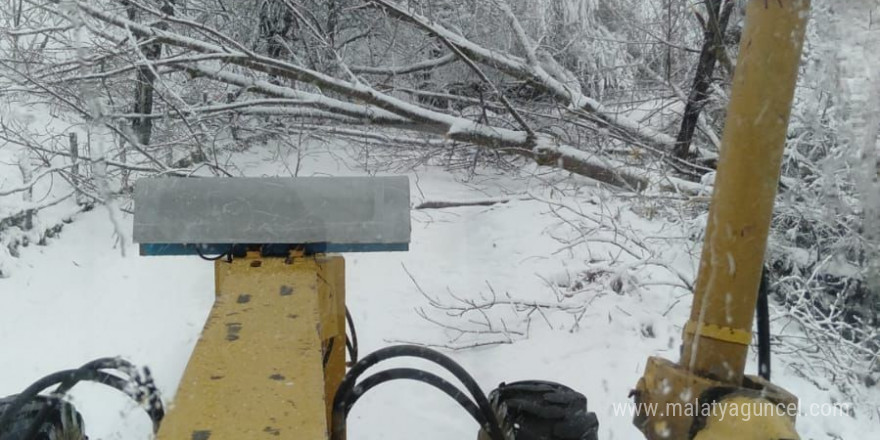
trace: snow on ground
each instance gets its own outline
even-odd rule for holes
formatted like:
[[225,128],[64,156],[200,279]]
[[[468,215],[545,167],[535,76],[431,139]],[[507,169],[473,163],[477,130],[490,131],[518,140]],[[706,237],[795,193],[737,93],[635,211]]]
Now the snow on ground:
[[[551,210],[552,204],[526,197],[530,194],[575,206],[592,216],[609,215],[625,230],[634,232],[665,264],[692,279],[695,244],[681,237],[686,234],[659,216],[649,221],[594,187],[585,184],[576,197],[561,197],[541,178],[511,176],[484,168],[465,181],[462,176],[427,167],[411,174],[413,204],[426,200],[469,200],[511,196],[509,204],[414,211],[411,250],[405,253],[347,254],[347,299],[357,326],[362,354],[401,341],[454,346],[508,338],[512,343],[447,352],[470,371],[487,392],[503,380],[542,379],[564,383],[585,394],[601,422],[601,439],[638,439],[642,436],[631,424],[631,414],[615,412],[642,374],[646,357],[653,354],[677,360],[681,329],[689,311],[690,297],[668,270],[654,266],[601,274],[577,285],[591,258],[597,262],[620,250],[601,242],[567,248],[558,240],[579,238]],[[0,281],[0,396],[16,393],[40,376],[103,356],[121,355],[140,365],[150,366],[167,400],[172,397],[213,300],[212,265],[193,257],[139,257],[128,236],[124,258],[104,208],[77,215],[49,245],[25,247],[11,277]],[[349,418],[349,439],[475,439],[477,424],[446,397],[409,381],[382,385],[359,401]],[[86,419],[91,439],[150,439],[147,417],[124,398],[96,386],[81,385],[72,396]],[[800,417],[799,429],[803,439],[860,438],[878,425],[876,410],[857,408],[856,416]],[[799,395],[804,404],[824,404],[837,396],[795,376],[776,360],[774,381]],[[292,153],[267,155],[254,151],[240,154],[235,162],[246,175],[287,175],[282,164]],[[305,156],[300,175],[350,175],[364,172],[319,151]],[[431,305],[428,297],[440,305],[461,306],[464,301],[500,303],[457,321]],[[540,303],[548,307],[510,307],[503,302]],[[482,330],[481,334],[462,334],[454,328]],[[124,217],[125,226],[130,232],[131,216]]]

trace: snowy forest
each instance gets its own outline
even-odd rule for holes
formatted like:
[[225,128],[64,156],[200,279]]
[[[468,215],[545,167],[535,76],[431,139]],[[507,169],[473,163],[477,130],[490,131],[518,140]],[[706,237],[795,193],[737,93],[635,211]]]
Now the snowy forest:
[[[444,349],[490,386],[514,374],[576,383],[600,418],[600,438],[638,438],[629,418],[610,415],[611,401],[623,402],[651,353],[676,358],[695,280],[748,0],[5,0],[0,5],[0,367],[0,396],[15,393],[41,374],[102,355],[125,355],[153,368],[162,392],[172,397],[211,301],[210,266],[196,260],[143,262],[131,240],[132,193],[142,177],[369,175],[409,175],[413,184],[413,240],[410,253],[349,258],[348,295],[364,346],[373,349],[398,341]],[[843,417],[798,419],[801,438],[844,439],[875,431],[880,421],[880,28],[880,2],[813,0],[789,127],[765,262],[769,277],[774,375],[803,401],[852,404]],[[88,388],[76,395],[96,438],[151,438],[141,414]],[[418,402],[398,439],[418,435],[421,423],[432,427],[432,438],[474,438],[474,429],[446,407],[433,414],[434,401]],[[352,417],[349,438],[386,438],[395,393],[412,393],[402,384]],[[110,328],[119,331],[106,341],[91,340]],[[401,332],[386,317],[401,320]]]

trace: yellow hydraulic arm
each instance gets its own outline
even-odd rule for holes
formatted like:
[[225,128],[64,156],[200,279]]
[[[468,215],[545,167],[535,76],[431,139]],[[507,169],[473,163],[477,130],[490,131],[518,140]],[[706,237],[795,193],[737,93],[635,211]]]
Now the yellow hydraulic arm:
[[189,361],[171,410],[159,433],[159,440],[195,440],[272,438],[314,440],[327,439],[333,395],[345,373],[345,323],[344,260],[338,254],[263,258],[258,252],[229,261],[222,259],[215,262],[216,301],[193,354]]
[[[724,131],[720,157],[690,318],[684,329],[681,359],[677,364],[657,357],[649,358],[644,376],[638,383],[635,395],[637,403],[657,405],[655,416],[638,415],[634,421],[648,439],[791,439],[797,436],[793,431],[796,397],[762,379],[744,374],[769,227],[778,184],[781,163],[810,4],[810,0],[749,0],[745,24]],[[728,417],[722,422],[718,413],[706,416],[697,403],[710,404],[713,399],[725,399],[737,405],[769,405],[777,411],[767,417],[744,418]]]
[[[403,176],[388,177],[216,178],[149,178],[138,180],[135,191],[134,238],[144,256],[196,255],[214,261],[216,298],[167,415],[158,432],[158,440],[199,440],[272,438],[318,440],[329,438],[334,397],[346,373],[346,347],[345,264],[340,252],[402,251],[408,249],[410,235],[409,180]],[[352,362],[356,356],[356,342],[351,343]]]

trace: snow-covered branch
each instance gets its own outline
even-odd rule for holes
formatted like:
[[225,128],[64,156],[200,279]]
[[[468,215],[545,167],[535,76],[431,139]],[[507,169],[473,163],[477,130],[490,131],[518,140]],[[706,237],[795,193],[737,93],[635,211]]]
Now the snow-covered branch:
[[[314,107],[352,117],[364,117],[379,123],[387,123],[414,130],[442,135],[450,139],[502,150],[532,158],[545,165],[557,167],[615,185],[636,189],[648,187],[643,171],[630,169],[611,160],[604,160],[558,142],[547,135],[533,136],[528,132],[488,125],[413,104],[377,90],[363,83],[347,81],[303,66],[240,49],[240,45],[223,46],[198,40],[167,30],[138,23],[105,11],[79,0],[77,5],[84,14],[131,32],[139,37],[210,56],[213,60],[193,62],[185,57],[166,58],[163,63],[176,66],[196,77],[203,76],[230,84],[258,89],[272,96],[303,100],[304,92],[230,72],[216,61],[222,61],[269,75],[305,82],[376,108],[342,102],[322,95],[309,94]],[[462,37],[439,28],[436,34],[470,56],[474,53],[483,59],[506,56],[462,43]],[[511,58],[511,63],[529,72],[529,67]],[[548,83],[563,86],[547,75]],[[177,18],[181,23],[187,20]]]
[[[530,80],[541,86],[557,99],[566,104],[573,113],[596,119],[609,128],[618,130],[640,141],[670,149],[676,142],[672,136],[662,133],[607,108],[598,101],[585,95],[573,84],[561,81],[546,71],[544,66],[548,65],[561,69],[551,58],[546,56],[548,63],[531,64],[521,58],[482,46],[457,33],[451,31],[436,22],[407,9],[395,1],[389,0],[375,0],[371,2],[393,17],[413,24],[428,32],[442,37],[451,42],[471,59],[518,78]],[[566,76],[570,76],[571,72],[562,72]]]
[[404,66],[379,67],[363,66],[351,66],[350,70],[357,74],[380,75],[404,75],[433,69],[453,63],[459,58],[454,54],[448,54],[441,57]]
[[31,190],[37,182],[46,176],[70,167],[69,165],[67,166],[53,167],[45,169],[25,183],[16,187],[4,189],[0,187],[0,197],[7,196],[19,192]]

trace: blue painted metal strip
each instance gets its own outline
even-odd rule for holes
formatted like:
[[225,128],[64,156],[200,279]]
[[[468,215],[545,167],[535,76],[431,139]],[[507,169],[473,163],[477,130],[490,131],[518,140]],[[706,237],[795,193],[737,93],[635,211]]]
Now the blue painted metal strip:
[[[405,251],[409,249],[409,243],[311,243],[302,245],[298,244],[272,244],[252,245],[262,248],[264,255],[273,256],[287,255],[291,250],[302,248],[306,254],[327,253],[372,252],[382,252]],[[140,256],[180,256],[201,254],[207,257],[211,257],[232,252],[236,254],[243,254],[249,246],[217,243],[213,244],[146,243],[142,243],[140,247]]]

